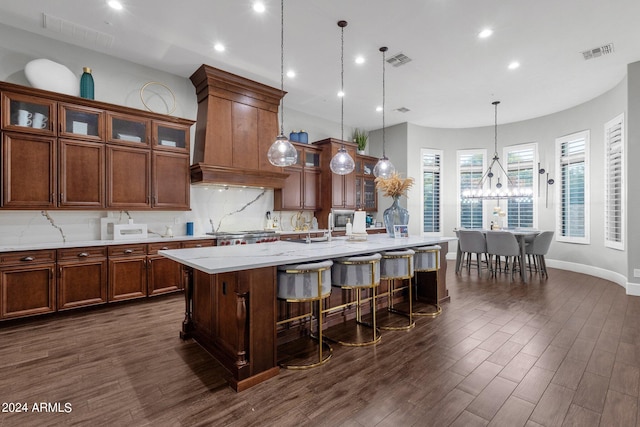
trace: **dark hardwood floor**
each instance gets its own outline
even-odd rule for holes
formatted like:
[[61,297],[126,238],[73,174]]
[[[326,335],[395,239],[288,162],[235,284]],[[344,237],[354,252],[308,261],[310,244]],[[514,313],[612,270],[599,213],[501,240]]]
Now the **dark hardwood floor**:
[[[28,404],[29,413],[0,413],[0,426],[210,426],[494,426],[639,426],[640,340],[640,298],[627,296],[621,286],[594,277],[551,269],[547,281],[534,274],[526,286],[517,280],[511,283],[505,274],[490,280],[486,271],[480,280],[474,271],[456,276],[451,264],[447,280],[452,302],[443,305],[443,312],[438,318],[418,318],[414,329],[407,331],[383,331],[380,344],[362,348],[334,346],[333,358],[325,365],[308,371],[281,371],[279,376],[238,394],[225,385],[222,368],[195,343],[177,338],[183,316],[183,299],[181,295],[17,323],[0,323],[0,400],[5,410],[9,402]],[[71,404],[70,412],[34,412],[31,407],[42,402],[62,405]]]

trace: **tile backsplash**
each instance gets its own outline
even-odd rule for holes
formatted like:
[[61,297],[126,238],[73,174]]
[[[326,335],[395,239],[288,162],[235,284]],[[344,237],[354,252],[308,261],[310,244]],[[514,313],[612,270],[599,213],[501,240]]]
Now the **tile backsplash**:
[[267,226],[266,211],[271,212],[272,219],[276,219],[282,231],[292,231],[297,220],[311,224],[313,212],[273,212],[273,190],[269,189],[214,186],[191,186],[191,211],[74,211],[56,210],[42,211],[36,210],[22,211],[0,210],[0,246],[10,245],[100,240],[101,236],[101,218],[111,216],[119,223],[127,223],[130,218],[136,223],[147,225],[149,237],[165,236],[168,226],[172,229],[173,235],[177,237],[186,235],[186,222],[194,222],[194,235],[199,236],[211,231],[233,231],[263,229]]

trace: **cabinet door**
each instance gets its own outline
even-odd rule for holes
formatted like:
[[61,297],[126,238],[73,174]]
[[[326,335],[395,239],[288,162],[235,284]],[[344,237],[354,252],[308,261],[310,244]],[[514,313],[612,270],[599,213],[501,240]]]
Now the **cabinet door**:
[[17,94],[9,92],[2,92],[2,129],[50,136],[54,136],[56,131],[56,102],[37,97],[28,95]]
[[59,136],[69,138],[78,138],[83,140],[104,141],[105,137],[104,111],[89,107],[85,107],[71,104],[59,104],[59,115],[60,123]]
[[362,196],[363,206],[365,210],[370,212],[377,211],[378,204],[377,202],[378,194],[376,189],[375,178],[372,176],[368,176],[363,178]]
[[57,305],[58,310],[64,310],[82,306],[102,304],[107,302],[107,266],[106,247],[59,249],[57,255],[58,262]]
[[161,255],[157,255],[157,250],[179,249],[181,246],[180,242],[169,242],[165,243],[149,244],[147,261],[148,273],[148,281],[147,294],[150,296],[176,291],[183,288],[182,265]]
[[104,208],[105,204],[105,146],[101,143],[79,141],[59,140],[59,199],[58,203],[60,207]]
[[149,146],[151,131],[151,121],[147,119],[137,117],[123,114],[119,114],[111,112],[107,112],[106,120],[107,122],[107,142],[116,144],[134,146],[134,147]]
[[145,297],[147,294],[147,276],[146,255],[144,256],[118,257],[109,258],[109,270],[108,275],[109,279],[108,294],[108,301],[114,301],[125,300]]
[[149,194],[150,190],[151,164],[151,156],[149,150],[115,146],[107,146],[107,207],[119,209],[147,208],[151,206]]
[[152,164],[153,170],[153,208],[178,209],[190,210],[190,187],[189,164],[189,155],[187,154],[164,152],[153,152],[153,160]]
[[280,205],[275,205],[279,208],[285,210],[297,210],[302,208],[302,196],[303,171],[301,168],[293,167],[287,167],[286,172],[290,174],[285,180],[284,185],[282,189],[277,189],[278,196],[274,194],[274,202],[280,200]]
[[163,150],[183,152],[189,153],[189,127],[166,122],[162,122],[154,121],[152,127],[152,140],[154,149]]
[[3,207],[15,209],[31,209],[35,208],[46,209],[55,207],[56,193],[56,143],[54,138],[41,137],[16,133],[4,133],[2,139],[2,147]]
[[310,170],[304,169],[303,192],[304,199],[303,208],[310,210],[316,210],[319,206],[318,200],[320,193],[319,189],[320,181],[320,175],[319,171],[315,170]]
[[0,268],[0,287],[1,293],[0,310],[0,319],[12,318],[54,312],[56,307],[54,263],[25,266],[17,266]]

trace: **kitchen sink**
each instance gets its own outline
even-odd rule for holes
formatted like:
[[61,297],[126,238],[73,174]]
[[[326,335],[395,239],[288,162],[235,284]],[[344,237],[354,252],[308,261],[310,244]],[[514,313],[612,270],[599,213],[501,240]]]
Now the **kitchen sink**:
[[327,237],[312,237],[314,238],[306,239],[296,239],[286,240],[290,242],[301,243],[313,243],[326,242],[328,241]]

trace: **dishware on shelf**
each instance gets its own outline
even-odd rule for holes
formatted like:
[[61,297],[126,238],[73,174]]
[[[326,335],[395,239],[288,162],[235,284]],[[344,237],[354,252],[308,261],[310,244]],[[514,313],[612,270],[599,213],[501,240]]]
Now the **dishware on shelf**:
[[32,126],[33,128],[42,129],[46,128],[48,119],[44,114],[38,112],[34,114],[33,113]]
[[21,126],[31,126],[32,124],[32,120],[33,114],[27,110],[22,109],[18,109],[18,125]]
[[87,135],[88,133],[88,124],[84,122],[74,121],[72,123],[72,131],[74,134],[78,134]]
[[125,141],[136,142],[141,142],[141,138],[138,136],[131,135],[127,134],[117,134],[118,138]]

